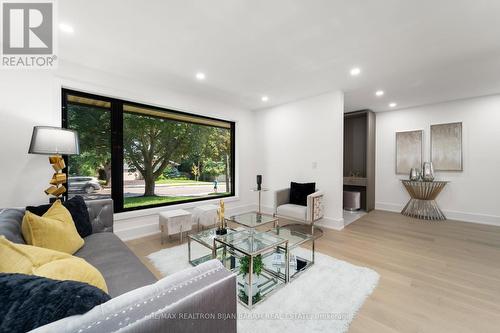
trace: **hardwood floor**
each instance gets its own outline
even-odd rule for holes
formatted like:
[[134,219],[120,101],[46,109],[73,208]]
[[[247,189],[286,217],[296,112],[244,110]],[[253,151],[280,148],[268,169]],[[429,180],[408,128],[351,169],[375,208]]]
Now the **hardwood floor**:
[[[321,252],[353,264],[372,268],[381,275],[379,284],[372,295],[368,298],[351,325],[350,332],[500,332],[500,227],[452,221],[430,222],[411,219],[396,213],[373,211],[340,231],[324,229],[324,234],[316,243],[316,251]],[[126,242],[129,246],[159,278],[159,273],[143,258],[149,253],[178,244],[178,240],[161,246],[159,236],[153,236]]]

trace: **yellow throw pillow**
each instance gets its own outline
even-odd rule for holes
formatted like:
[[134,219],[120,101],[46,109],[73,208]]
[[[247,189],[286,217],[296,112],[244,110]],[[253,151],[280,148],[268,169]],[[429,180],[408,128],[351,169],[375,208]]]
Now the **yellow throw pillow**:
[[104,278],[98,270],[81,258],[70,256],[70,258],[56,260],[34,269],[34,275],[45,277],[58,280],[70,280],[84,282],[94,286],[106,292],[107,294],[108,290]]
[[58,199],[49,209],[45,214],[41,217],[30,212],[26,211],[22,224],[22,233],[24,238],[28,244],[36,246],[63,252],[73,254],[84,245],[84,241],[78,233],[70,213],[62,204]]
[[0,236],[0,272],[7,273],[14,273],[33,274],[33,269],[55,260],[68,258],[72,255],[52,250],[28,245],[12,243],[3,236]]
[[19,244],[12,243],[3,236],[0,236],[0,272],[5,273],[18,273],[34,275],[45,277],[57,280],[72,280],[87,283],[101,289],[107,293],[107,287],[104,279],[100,272],[93,266],[83,259],[61,252],[29,245]]

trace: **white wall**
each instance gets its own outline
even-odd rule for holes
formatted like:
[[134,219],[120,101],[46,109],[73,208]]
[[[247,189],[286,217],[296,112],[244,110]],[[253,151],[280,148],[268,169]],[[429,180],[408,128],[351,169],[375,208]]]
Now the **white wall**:
[[303,182],[316,182],[318,188],[325,192],[325,219],[321,223],[331,227],[339,229],[343,227],[342,206],[343,133],[343,92],[333,92],[268,109],[257,111],[255,115],[256,123],[256,129],[258,172],[262,174],[264,187],[268,187],[271,191],[264,193],[263,204],[267,210],[271,210],[274,203],[273,190],[289,187],[290,181]]
[[463,100],[382,113],[377,113],[376,130],[376,208],[400,212],[409,197],[399,180],[407,177],[395,174],[395,132],[418,129],[424,129],[424,161],[428,161],[430,157],[430,125],[434,124],[454,122],[463,122],[463,172],[436,172],[437,179],[451,181],[437,199],[438,203],[448,218],[466,221],[500,225],[500,203],[498,191],[500,187],[500,95]]
[[[236,122],[236,183],[238,200],[228,203],[228,208],[245,207],[254,203],[254,199],[248,189],[252,186],[255,169],[253,150],[254,121],[252,112],[205,99],[174,92],[165,87],[147,84],[74,65],[61,62],[57,72],[34,70],[20,71],[22,70],[2,71],[0,78],[0,174],[2,178],[0,189],[0,207],[22,206],[47,202],[47,198],[43,192],[52,174],[46,155],[31,155],[27,153],[33,125],[48,125],[61,126],[61,86],[83,91],[125,99],[230,120]],[[132,217],[139,213],[122,213],[118,218]]]

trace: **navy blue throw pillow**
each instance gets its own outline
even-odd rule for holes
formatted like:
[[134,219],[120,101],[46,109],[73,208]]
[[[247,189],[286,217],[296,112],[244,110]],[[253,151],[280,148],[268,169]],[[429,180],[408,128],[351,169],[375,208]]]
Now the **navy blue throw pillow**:
[[[92,227],[88,211],[87,206],[82,196],[74,196],[74,197],[64,202],[63,201],[63,206],[69,211],[72,217],[79,235],[83,238],[88,236],[92,234]],[[51,206],[50,203],[46,205],[34,206],[29,206],[25,209],[36,215],[41,216],[48,211]]]
[[307,206],[307,196],[315,192],[315,183],[299,183],[291,182],[290,189],[290,203],[298,205]]
[[25,332],[72,315],[84,314],[96,306],[110,300],[110,296],[100,289],[85,283],[73,281],[61,281],[30,275],[20,274],[0,273],[0,332]]

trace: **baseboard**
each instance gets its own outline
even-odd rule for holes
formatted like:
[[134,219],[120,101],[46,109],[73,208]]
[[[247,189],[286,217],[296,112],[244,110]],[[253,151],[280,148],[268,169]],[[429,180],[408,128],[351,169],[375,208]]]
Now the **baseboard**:
[[[336,219],[328,217],[324,217],[316,222],[315,221],[315,225],[326,228],[331,229],[338,230],[342,230],[344,227],[344,220],[343,218],[339,219]],[[263,206],[262,205],[261,210],[263,213],[272,214],[274,213],[274,208],[272,207],[267,206]]]
[[[443,209],[443,212],[448,219],[452,220],[489,225],[500,226],[500,216],[489,215],[485,214],[473,213],[463,212]],[[376,210],[381,210],[395,212],[401,212],[405,205],[390,203],[376,202]]]
[[[114,227],[114,232],[122,241],[126,241],[144,237],[156,234],[159,234],[159,217],[158,213],[137,217],[133,217],[126,219],[115,220]],[[247,205],[243,205],[232,207],[226,209],[226,215],[240,214],[256,210],[256,205],[251,204]]]
[[337,219],[326,217],[323,218],[319,220],[320,221],[315,222],[315,226],[324,227],[324,228],[331,229],[339,231],[343,229],[344,229],[344,220],[343,218]]

